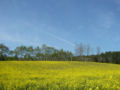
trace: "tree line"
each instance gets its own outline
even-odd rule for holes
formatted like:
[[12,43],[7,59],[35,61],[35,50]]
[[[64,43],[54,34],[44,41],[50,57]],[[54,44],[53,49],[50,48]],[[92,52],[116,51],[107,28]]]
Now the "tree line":
[[32,47],[34,46],[29,46],[27,47],[22,45],[18,47],[17,46],[14,50],[10,50],[9,47],[5,46],[2,42],[0,45],[0,61],[14,60],[23,61],[85,61],[98,62],[109,63],[113,63],[120,64],[120,51],[112,52],[111,51],[107,52],[104,53],[100,51],[101,49],[100,47],[96,47],[96,54],[94,54],[94,48],[89,45],[91,44],[84,45],[83,43],[77,44],[76,42],[75,50],[75,54],[71,53],[73,52],[62,50],[64,49],[57,49],[53,47],[47,46],[44,44],[40,47],[38,46],[35,48]]
[[90,46],[90,44],[84,45],[83,43],[77,44],[76,42],[75,52],[75,56],[76,54],[75,59],[77,61],[91,61],[96,62],[111,63],[120,64],[120,51],[115,51],[111,52],[111,51],[103,53],[102,51],[102,54],[100,50],[102,49],[98,46],[97,48],[96,46],[96,55],[94,55],[94,51],[93,47]]
[[[75,57],[77,58],[74,58],[78,61],[95,61],[93,57],[92,59],[91,56],[97,56],[95,55],[94,54],[94,48],[89,45],[91,44],[84,45],[83,43],[77,44],[76,42],[75,51]],[[100,47],[97,47],[96,50],[97,55],[100,55]]]
[[9,48],[2,43],[1,45],[0,43],[0,60],[6,61],[7,60],[14,60],[23,61],[27,61],[25,60],[30,61],[38,60],[41,61],[39,60],[49,61],[47,60],[52,61],[57,61],[55,60],[60,61],[72,61],[73,54],[71,54],[73,53],[69,51],[65,51],[62,49],[58,50],[53,47],[47,46],[44,44],[43,43],[42,47],[37,46],[36,48],[32,48],[34,47],[32,46],[27,47],[22,45],[18,47],[15,48],[15,50],[9,50]]

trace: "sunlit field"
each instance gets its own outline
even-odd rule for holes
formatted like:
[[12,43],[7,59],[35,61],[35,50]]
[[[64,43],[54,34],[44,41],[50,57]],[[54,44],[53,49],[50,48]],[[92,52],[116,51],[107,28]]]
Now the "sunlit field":
[[1,61],[0,64],[0,90],[120,90],[120,65],[112,64],[108,64],[89,62],[76,62],[50,61]]

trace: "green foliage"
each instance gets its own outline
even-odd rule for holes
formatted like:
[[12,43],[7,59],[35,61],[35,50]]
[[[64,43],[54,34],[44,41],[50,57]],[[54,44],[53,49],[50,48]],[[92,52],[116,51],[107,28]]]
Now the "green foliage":
[[0,44],[0,60],[15,60],[24,61],[28,60],[29,61],[33,61],[37,60],[38,61],[42,60],[47,61],[53,61],[57,60],[61,61],[59,60],[64,61],[72,61],[73,54],[71,53],[73,52],[65,51],[62,49],[58,50],[53,47],[46,46],[44,43],[41,48],[38,46],[35,48],[34,48],[31,46],[27,47],[22,45],[23,46],[16,47],[14,51],[10,50],[12,51],[9,51],[8,47],[3,44]]
[[[58,49],[60,50],[53,48],[55,47],[51,47],[47,46],[44,44],[40,47],[38,46],[35,48],[34,48],[31,46],[27,47],[22,45],[18,47],[17,46],[13,52],[13,50],[9,50],[9,48],[3,44],[0,44],[0,60],[3,61],[11,61],[15,60],[24,61],[91,61],[96,62],[111,63],[120,64],[120,51],[114,52],[109,52],[101,53],[100,55],[100,47],[97,48],[97,55],[89,55],[90,51],[90,47],[88,43],[87,47],[87,51],[83,50],[85,49],[85,47],[81,42],[80,46],[75,49],[76,51],[77,52],[81,52],[79,54],[78,56],[78,53],[77,54],[77,56],[74,56],[72,52],[68,51],[64,51],[63,49]],[[84,54],[87,52],[87,53],[85,56]],[[80,49],[80,51],[78,50]]]
[[101,58],[105,60],[103,62],[111,63],[120,64],[120,51],[116,51],[118,52],[109,52],[103,53],[101,54]]
[[2,43],[0,45],[0,60],[4,60],[3,61],[7,59],[7,55],[9,54],[9,48]]

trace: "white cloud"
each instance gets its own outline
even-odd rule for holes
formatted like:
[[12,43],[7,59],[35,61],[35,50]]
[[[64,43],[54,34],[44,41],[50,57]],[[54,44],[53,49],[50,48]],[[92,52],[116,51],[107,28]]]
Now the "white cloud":
[[100,21],[98,21],[101,27],[108,28],[112,27],[112,26],[114,23],[115,22],[114,17],[114,13],[109,12],[107,13],[101,13],[98,18],[100,18],[98,20]]
[[120,9],[120,0],[110,0],[114,2],[112,3],[115,3],[117,7],[118,12]]
[[120,0],[116,0],[116,3],[119,4],[120,4]]
[[71,45],[75,46],[76,45],[72,43],[59,37],[47,32],[42,30],[39,30],[47,34],[60,40]]
[[[0,40],[2,41],[13,42],[19,43],[23,45],[23,44],[26,45],[30,45],[37,46],[42,44],[35,42],[37,41],[32,41],[31,43],[31,41],[27,39],[27,35],[26,38],[23,36],[19,35],[17,32],[15,35],[11,35],[7,33],[3,32],[0,31],[0,36],[1,36]],[[25,38],[23,39],[22,37],[23,37]],[[38,38],[37,37],[37,39],[38,39]]]
[[6,33],[4,33],[0,32],[0,36],[3,38],[0,38],[0,39],[4,41],[6,41],[10,42],[8,41],[13,42],[26,42],[24,40],[20,39],[19,35],[16,34],[14,38],[13,36]]

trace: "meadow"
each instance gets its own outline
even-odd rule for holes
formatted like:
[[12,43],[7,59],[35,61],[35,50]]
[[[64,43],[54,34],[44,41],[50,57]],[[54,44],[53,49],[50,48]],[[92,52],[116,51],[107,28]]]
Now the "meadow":
[[101,63],[89,62],[65,61],[0,61],[0,90],[120,90],[120,65],[114,64]]

